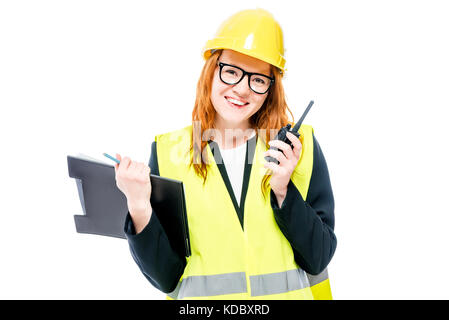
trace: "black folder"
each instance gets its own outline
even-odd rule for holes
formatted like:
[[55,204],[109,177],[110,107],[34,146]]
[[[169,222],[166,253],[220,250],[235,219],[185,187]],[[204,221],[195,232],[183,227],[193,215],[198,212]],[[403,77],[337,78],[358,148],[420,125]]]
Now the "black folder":
[[[76,179],[79,196],[84,215],[74,215],[77,232],[122,238],[126,239],[124,231],[125,218],[128,211],[126,196],[116,187],[115,171],[113,166],[105,163],[89,160],[74,156],[67,156],[69,176]],[[152,186],[152,190],[150,202],[153,209],[166,233],[172,247],[180,256],[190,256],[190,246],[188,226],[183,185],[181,181],[166,178],[151,174],[150,179]]]

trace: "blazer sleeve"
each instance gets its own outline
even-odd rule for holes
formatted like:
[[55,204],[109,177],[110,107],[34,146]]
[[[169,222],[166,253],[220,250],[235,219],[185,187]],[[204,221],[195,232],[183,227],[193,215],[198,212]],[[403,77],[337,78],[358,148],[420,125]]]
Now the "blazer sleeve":
[[[152,285],[165,293],[170,293],[175,289],[184,271],[186,265],[186,261],[185,257],[180,257],[171,247],[167,236],[156,214],[153,210],[149,223],[145,227],[139,234],[136,234],[134,226],[129,211],[127,214],[124,229],[128,242],[131,254],[143,274]],[[152,142],[149,165],[152,174],[159,175],[156,146],[156,142]]]
[[271,191],[271,204],[277,224],[284,235],[291,244],[297,264],[308,273],[316,275],[322,272],[327,266],[331,260],[336,249],[337,241],[334,231],[334,199],[330,179],[326,162],[319,144],[314,135],[313,138],[314,147],[313,156],[313,164],[312,173],[307,196],[305,200],[291,180],[288,185],[286,196],[280,209],[273,191]]

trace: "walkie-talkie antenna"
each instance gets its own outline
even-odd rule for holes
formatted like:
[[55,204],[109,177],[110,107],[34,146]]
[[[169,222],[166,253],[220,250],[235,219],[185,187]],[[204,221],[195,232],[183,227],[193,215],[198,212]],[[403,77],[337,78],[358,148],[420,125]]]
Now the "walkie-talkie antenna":
[[295,132],[299,132],[298,131],[302,123],[308,112],[314,103],[314,102],[315,101],[311,100],[308,106],[299,120],[292,129],[291,131]]

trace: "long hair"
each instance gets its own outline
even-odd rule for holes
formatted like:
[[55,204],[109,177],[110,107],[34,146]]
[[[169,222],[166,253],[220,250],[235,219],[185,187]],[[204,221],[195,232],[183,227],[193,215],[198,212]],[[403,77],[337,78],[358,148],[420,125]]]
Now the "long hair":
[[[191,155],[190,167],[193,166],[196,174],[203,179],[203,184],[206,182],[209,163],[206,152],[202,152],[207,148],[208,141],[203,141],[202,137],[194,137],[195,132],[204,132],[214,127],[214,124],[216,112],[210,98],[211,97],[212,83],[217,62],[221,54],[222,50],[216,50],[208,59],[205,63],[198,82],[196,92],[196,99],[192,115],[192,132],[190,149]],[[270,87],[269,92],[262,106],[249,120],[251,128],[256,130],[256,134],[262,138],[267,148],[269,148],[268,141],[270,141],[270,133],[274,128],[276,131],[288,123],[287,111],[289,112],[294,122],[293,114],[287,105],[280,70],[270,64],[272,76],[275,78],[274,84]],[[265,198],[268,189],[268,185],[269,175],[265,175],[262,182],[261,189]]]

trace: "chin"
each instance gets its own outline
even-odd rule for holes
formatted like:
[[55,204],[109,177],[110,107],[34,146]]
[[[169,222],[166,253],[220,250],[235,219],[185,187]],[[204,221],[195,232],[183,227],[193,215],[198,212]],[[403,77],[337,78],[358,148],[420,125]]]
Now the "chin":
[[226,123],[230,126],[235,127],[239,127],[241,123],[246,123],[249,119],[249,115],[248,113],[249,109],[245,110],[240,110],[236,109],[232,110],[229,110],[229,108],[226,104],[225,106],[220,106],[220,110],[216,110],[218,116]]

